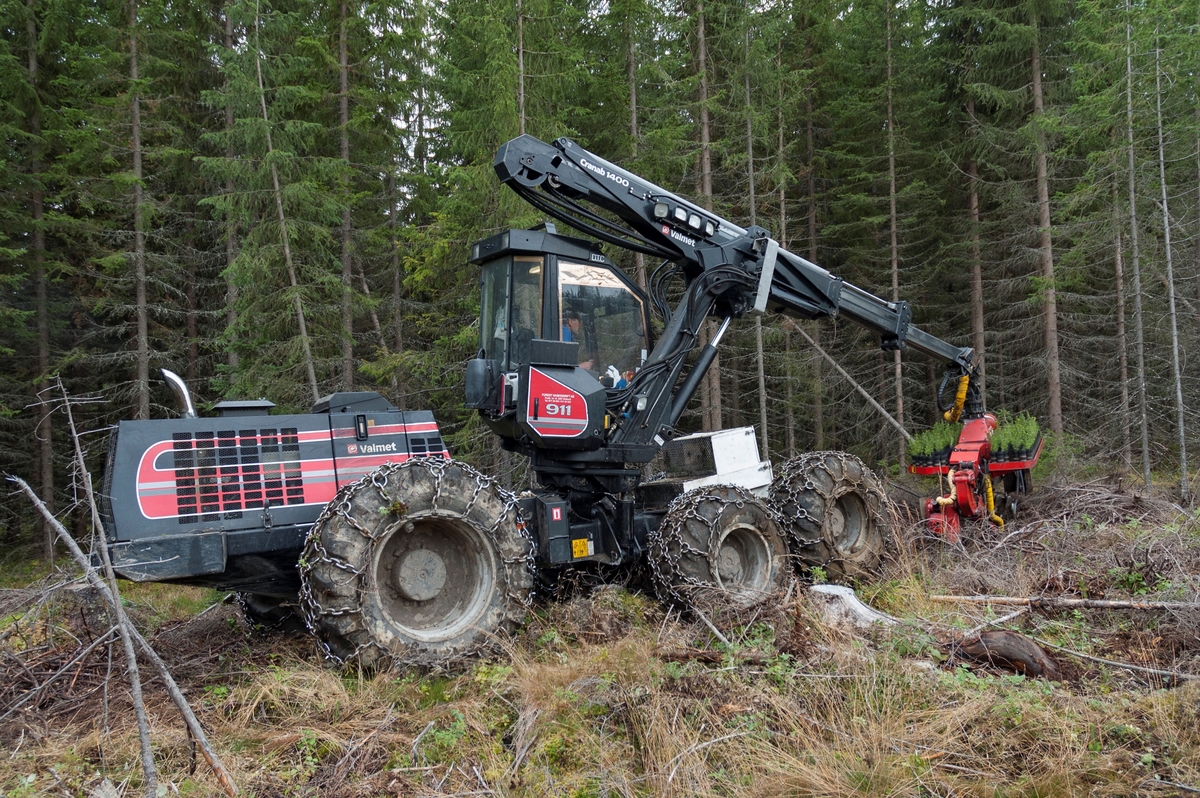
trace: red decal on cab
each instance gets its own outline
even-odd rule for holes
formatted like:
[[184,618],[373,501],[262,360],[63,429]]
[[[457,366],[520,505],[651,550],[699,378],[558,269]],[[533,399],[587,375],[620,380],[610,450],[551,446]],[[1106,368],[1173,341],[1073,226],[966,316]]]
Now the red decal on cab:
[[542,437],[576,437],[584,433],[588,426],[588,414],[586,402],[582,395],[532,366],[530,372],[526,416],[529,425]]

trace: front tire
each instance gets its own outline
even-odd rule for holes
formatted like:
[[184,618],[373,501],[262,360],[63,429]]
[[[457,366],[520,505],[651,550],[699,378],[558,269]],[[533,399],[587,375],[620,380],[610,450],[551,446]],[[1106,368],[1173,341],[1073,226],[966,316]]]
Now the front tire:
[[439,458],[416,458],[399,465],[389,464],[338,493],[311,529],[301,561],[302,603],[306,619],[327,657],[371,671],[395,664],[439,665],[475,655],[520,626],[528,609],[533,587],[533,544],[518,513],[515,495],[466,464]]
[[688,607],[745,607],[760,601],[785,588],[790,574],[787,542],[770,510],[746,489],[732,486],[713,486],[691,490],[672,501],[659,528],[650,535],[648,557],[653,581],[660,599]]
[[831,581],[840,582],[864,578],[876,573],[881,566],[887,549],[887,524],[886,511],[889,501],[877,477],[860,459],[847,452],[809,452],[787,461],[780,469],[770,488],[771,505],[783,519],[793,554],[807,567],[821,567]]

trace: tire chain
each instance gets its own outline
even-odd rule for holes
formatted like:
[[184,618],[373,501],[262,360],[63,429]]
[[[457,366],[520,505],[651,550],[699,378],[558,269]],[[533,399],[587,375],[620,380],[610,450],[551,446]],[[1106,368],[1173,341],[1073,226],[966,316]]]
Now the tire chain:
[[[373,591],[374,585],[370,567],[379,536],[354,519],[352,503],[358,493],[373,488],[383,494],[392,476],[407,468],[426,468],[433,474],[435,486],[429,512],[437,514],[443,479],[451,467],[474,479],[475,489],[462,515],[469,513],[485,490],[493,487],[504,501],[504,509],[488,532],[493,538],[510,511],[515,511],[519,535],[529,543],[525,556],[517,558],[500,558],[506,572],[505,585],[515,583],[506,576],[514,566],[524,567],[531,575],[537,573],[534,555],[536,544],[519,510],[517,494],[500,486],[497,481],[465,463],[446,458],[411,458],[404,463],[388,463],[353,483],[342,487],[321,513],[309,531],[303,556],[298,566],[301,576],[300,607],[305,624],[325,659],[341,665],[360,660],[361,651],[373,646],[389,659],[393,653],[372,641],[361,644],[345,657],[336,655],[318,632],[317,619],[321,617],[361,614],[360,608],[330,609],[322,606],[318,597],[314,595],[307,577],[319,564],[327,564],[346,572],[348,580],[357,580],[359,592]],[[320,539],[320,528],[332,516],[341,516],[368,541],[364,567],[359,568],[327,552]],[[508,594],[509,598],[528,608],[532,605],[534,595],[532,589],[526,596]],[[391,527],[381,527],[381,533]]]
[[[885,530],[888,516],[886,494],[874,473],[856,456],[840,451],[815,451],[801,454],[785,462],[780,468],[770,486],[770,507],[779,519],[781,528],[787,536],[793,553],[808,565],[825,565],[810,561],[804,557],[804,551],[810,546],[824,542],[832,548],[832,541],[825,541],[822,535],[822,520],[811,514],[805,506],[804,494],[814,492],[820,496],[826,509],[832,505],[838,496],[848,492],[837,488],[849,484],[865,499],[865,508]],[[829,487],[819,484],[812,479],[813,466],[819,464],[826,472],[831,471],[826,464],[831,457],[838,462],[843,479]],[[882,502],[869,501],[872,496],[884,497]],[[860,478],[851,480],[851,474],[860,473]]]
[[[303,621],[304,617],[298,604],[293,605],[283,603],[279,605],[290,607],[290,614],[284,614],[275,621],[266,621],[257,611],[250,607],[248,600],[249,593],[241,591],[235,594],[235,602],[239,609],[243,620],[249,625],[252,631],[274,632],[282,630],[291,618],[295,617]],[[254,618],[260,615],[260,619]]]
[[[700,512],[700,507],[709,500],[725,505],[732,504],[740,510],[748,502],[756,503],[768,513],[782,529],[784,525],[776,512],[745,488],[729,485],[717,485],[698,488],[683,494],[672,500],[658,529],[649,536],[647,557],[653,582],[660,599],[688,607],[694,606],[699,594],[716,595],[715,585],[702,582],[684,571],[679,562],[684,555],[693,554],[710,560],[720,542],[717,536],[720,531],[713,522]],[[698,549],[689,542],[684,532],[689,520],[698,520],[709,529],[708,552]]]

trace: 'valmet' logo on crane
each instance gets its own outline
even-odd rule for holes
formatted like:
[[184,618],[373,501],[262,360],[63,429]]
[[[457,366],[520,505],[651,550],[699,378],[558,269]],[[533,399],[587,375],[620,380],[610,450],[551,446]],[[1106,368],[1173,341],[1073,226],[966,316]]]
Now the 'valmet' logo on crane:
[[668,225],[665,224],[661,227],[663,234],[675,239],[694,248],[696,244],[695,240],[675,230]]

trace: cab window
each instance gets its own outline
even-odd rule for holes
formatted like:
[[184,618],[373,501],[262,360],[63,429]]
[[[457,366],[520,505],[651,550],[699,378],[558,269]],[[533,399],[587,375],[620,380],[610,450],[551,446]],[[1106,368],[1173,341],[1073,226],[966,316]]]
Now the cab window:
[[483,267],[480,326],[481,339],[480,346],[486,358],[498,361],[504,371],[515,371],[520,363],[528,361],[530,343],[541,327],[541,306],[543,259],[539,256],[517,256],[513,258],[502,258],[487,264]]
[[642,300],[608,267],[560,260],[558,266],[559,285],[558,298],[561,340],[578,342],[580,365],[597,373],[605,373],[612,365],[623,377],[638,369],[647,357],[646,311]]

